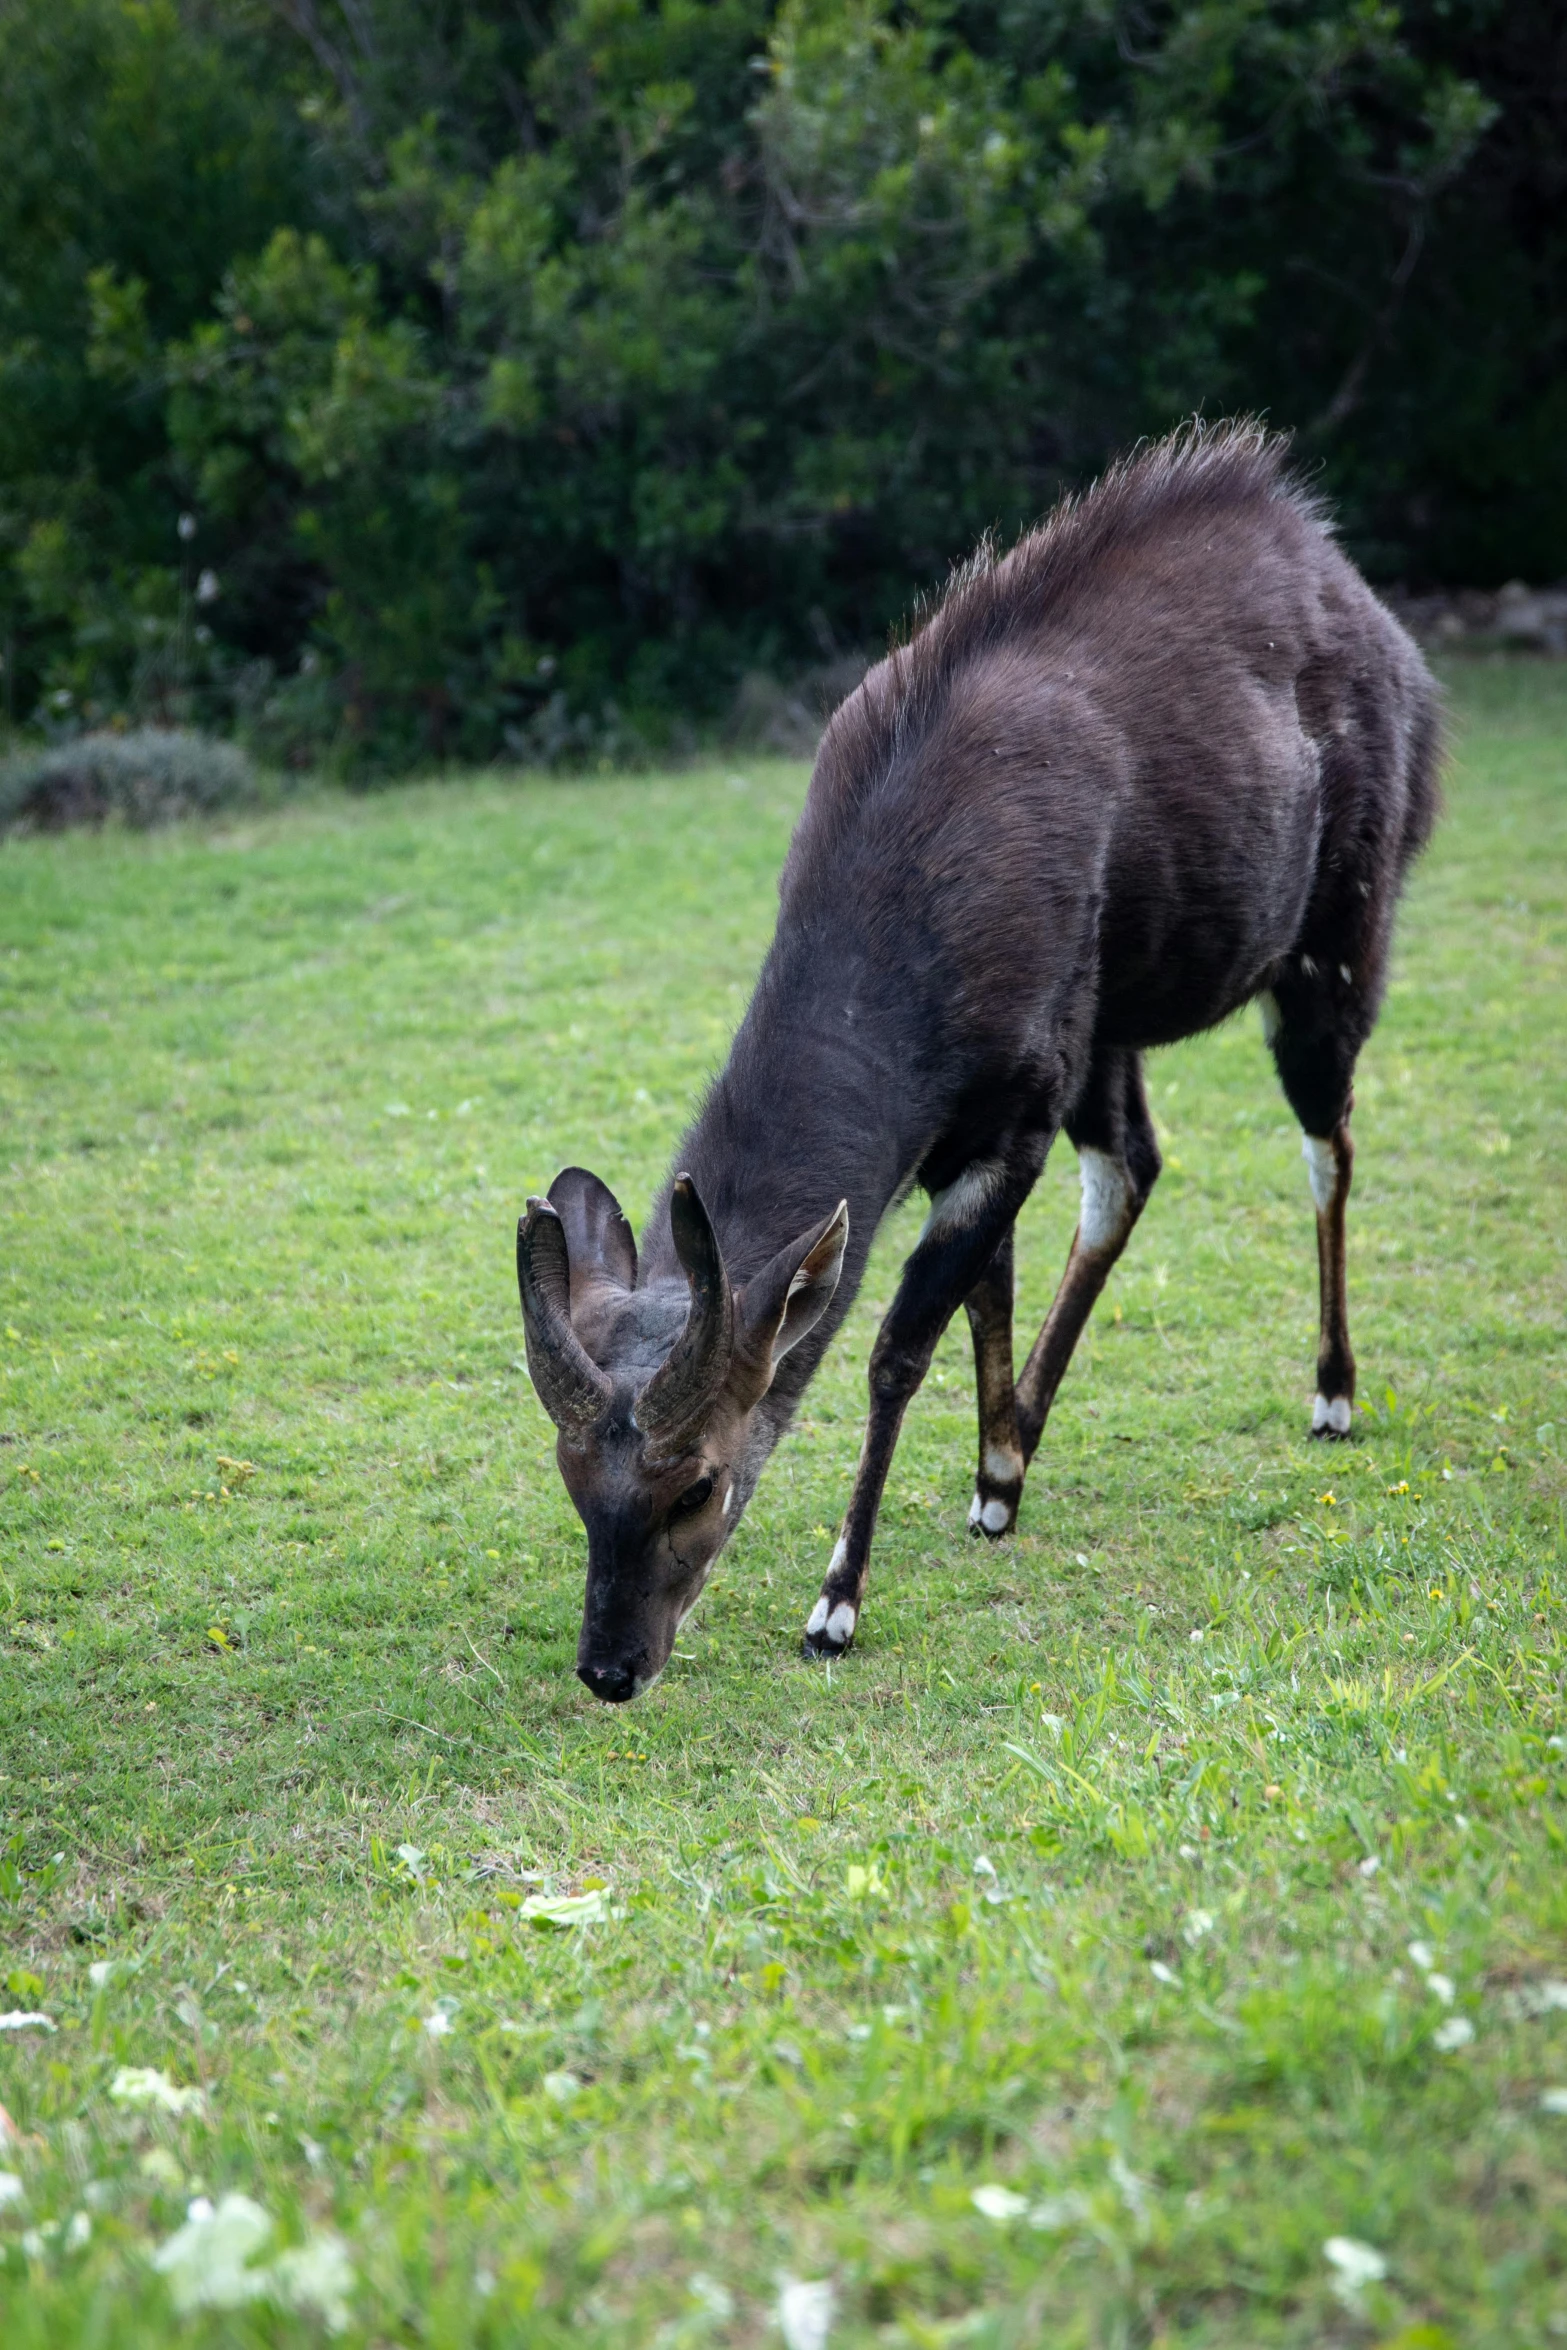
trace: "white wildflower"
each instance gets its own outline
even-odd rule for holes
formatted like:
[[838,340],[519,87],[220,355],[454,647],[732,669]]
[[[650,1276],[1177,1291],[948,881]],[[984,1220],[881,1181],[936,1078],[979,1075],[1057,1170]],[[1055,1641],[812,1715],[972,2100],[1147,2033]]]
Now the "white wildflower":
[[167,2279],[176,2310],[182,2315],[200,2308],[234,2309],[266,2293],[265,2273],[249,2266],[254,2255],[266,2244],[274,2229],[270,2215],[242,2193],[228,2193],[216,2207],[205,2196],[195,2198],[188,2207],[186,2223],[152,2255],[152,2267]]
[[1195,1908],[1188,1913],[1183,1929],[1183,1937],[1191,1947],[1196,1947],[1213,1929],[1216,1922],[1213,1914],[1204,1909]]
[[972,2204],[982,2215],[996,2223],[1002,2224],[1023,2216],[1029,2209],[1028,2199],[999,2184],[987,2184],[974,2188],[971,2197]]
[[206,2196],[192,2200],[185,2223],[153,2256],[152,2266],[167,2278],[176,2309],[183,2315],[200,2308],[233,2309],[264,2297],[296,2310],[315,2310],[333,2333],[346,2329],[354,2272],[343,2242],[331,2232],[315,2232],[299,2247],[281,2253],[273,2261],[256,2266],[255,2257],[271,2239],[275,2223],[264,2209],[243,2194],[229,2193],[215,2207]]
[[52,2019],[40,2011],[26,2011],[17,2009],[0,2013],[0,2031],[19,2031],[36,2028],[52,2032],[57,2028]]
[[1451,2005],[1454,2001],[1456,1988],[1451,1978],[1444,1973],[1433,1971],[1426,1976],[1426,1986],[1428,1991],[1444,2005]]
[[546,2074],[541,2083],[544,2094],[557,2103],[563,2106],[569,2105],[578,2094],[582,2085],[578,2077],[568,2070],[557,2070]]
[[1150,1972],[1159,1983],[1172,1987],[1180,1987],[1180,1979],[1177,1973],[1162,1961],[1155,1960],[1150,1962]]
[[1553,2087],[1543,2091],[1539,2099],[1540,2109],[1544,2112],[1555,2115],[1567,2115],[1567,2088]]
[[423,2019],[423,2029],[426,2035],[433,2039],[440,2039],[453,2033],[454,2026],[451,2012],[446,2007],[437,2007]]
[[121,2067],[117,2071],[107,2091],[112,2101],[128,2107],[154,2106],[176,2115],[204,2111],[206,2101],[200,2087],[178,2087],[161,2068]]
[[785,2276],[780,2282],[777,2316],[787,2350],[825,2350],[834,2314],[836,2293],[830,2280],[803,2281]]
[[1430,1945],[1422,1940],[1414,1940],[1408,1944],[1408,1955],[1413,1965],[1423,1973],[1427,1973],[1435,1966],[1435,1955]]
[[1358,1864],[1359,1872],[1362,1878],[1369,1879],[1373,1877],[1379,1872],[1381,1864],[1378,1856],[1373,1854],[1367,1856]]
[[1388,2273],[1388,2262],[1380,2251],[1358,2240],[1342,2236],[1335,2236],[1324,2241],[1323,2254],[1335,2272],[1334,2291],[1353,2308],[1366,2286],[1382,2281]]
[[25,2200],[25,2183],[18,2174],[7,2171],[0,2171],[0,2211],[9,2208]]
[[90,2239],[92,2234],[92,2221],[86,2210],[78,2210],[72,2217],[65,2231],[64,2244],[66,2250],[73,2251],[83,2249]]
[[220,585],[217,573],[210,568],[204,568],[198,578],[195,593],[197,604],[207,605],[216,600],[220,593]]
[[1442,2053],[1452,2053],[1472,2043],[1475,2038],[1475,2026],[1466,2016],[1453,2016],[1435,2030],[1432,2035],[1432,2045]]
[[1540,2015],[1558,2010],[1567,2010],[1567,1983],[1559,1980],[1545,1980],[1528,1988],[1523,1995],[1524,2003],[1533,2014]]

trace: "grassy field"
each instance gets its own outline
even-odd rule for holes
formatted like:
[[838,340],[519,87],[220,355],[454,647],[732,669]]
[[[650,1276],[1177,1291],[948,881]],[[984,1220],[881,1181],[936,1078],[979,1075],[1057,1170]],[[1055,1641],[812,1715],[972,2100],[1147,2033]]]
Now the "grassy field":
[[[0,847],[0,2006],[0,2334],[8,2350],[192,2342],[477,2345],[1387,2345],[1434,2350],[1567,2340],[1567,1595],[1563,1168],[1567,1133],[1567,674],[1515,665],[1460,674],[1449,817],[1408,901],[1394,986],[1359,1082],[1350,1295],[1364,1406],[1350,1447],[1308,1445],[1316,1278],[1306,1173],[1252,1018],[1152,1062],[1167,1172],[1064,1389],[1010,1546],[971,1545],[972,1377],[965,1333],[950,1333],[899,1452],[858,1647],[834,1670],[797,1652],[857,1449],[866,1354],[918,1207],[884,1233],[861,1299],[662,1682],[634,1710],[599,1709],[572,1678],[583,1550],[522,1365],[511,1234],[525,1193],[582,1159],[640,1212],[746,997],[804,773],[763,765],[672,779],[422,787],[149,839],[81,838]],[[1075,1217],[1075,1167],[1063,1147],[1023,1224],[1020,1325],[1042,1316]]]

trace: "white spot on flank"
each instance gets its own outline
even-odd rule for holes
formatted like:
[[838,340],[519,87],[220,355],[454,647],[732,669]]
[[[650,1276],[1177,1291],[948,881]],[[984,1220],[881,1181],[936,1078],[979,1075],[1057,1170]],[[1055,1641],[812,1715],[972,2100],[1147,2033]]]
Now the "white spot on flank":
[[1024,1470],[1021,1453],[1006,1448],[992,1446],[987,1448],[984,1457],[984,1464],[987,1474],[998,1483],[1012,1483],[1021,1479]]
[[1319,1211],[1326,1211],[1332,1204],[1337,1184],[1337,1164],[1331,1141],[1303,1134],[1302,1149],[1307,1163],[1310,1186],[1314,1203]]
[[1271,1047],[1280,1033],[1282,1025],[1282,1018],[1277,1001],[1271,990],[1263,990],[1256,999],[1260,1016],[1265,1044]]
[[1329,1400],[1318,1393],[1313,1401],[1312,1430],[1314,1434],[1326,1430],[1341,1436],[1348,1433],[1351,1425],[1351,1406],[1348,1398],[1340,1397]]
[[994,1534],[1003,1531],[1008,1523],[1010,1512],[1007,1504],[999,1499],[992,1499],[985,1503],[980,1513],[980,1521],[987,1532]]
[[823,1594],[818,1598],[808,1618],[806,1628],[807,1634],[813,1636],[820,1632],[827,1622],[828,1614],[828,1602]]
[[934,1233],[968,1225],[977,1221],[1000,1181],[1001,1171],[996,1162],[980,1162],[965,1170],[954,1183],[932,1195],[928,1214],[921,1235],[922,1239]]
[[856,1608],[844,1600],[836,1605],[827,1619],[826,1630],[828,1639],[838,1645],[846,1647],[853,1636],[856,1622]]
[[1095,1148],[1085,1147],[1080,1154],[1081,1204],[1078,1241],[1085,1250],[1098,1250],[1115,1244],[1123,1237],[1131,1191],[1121,1163]]

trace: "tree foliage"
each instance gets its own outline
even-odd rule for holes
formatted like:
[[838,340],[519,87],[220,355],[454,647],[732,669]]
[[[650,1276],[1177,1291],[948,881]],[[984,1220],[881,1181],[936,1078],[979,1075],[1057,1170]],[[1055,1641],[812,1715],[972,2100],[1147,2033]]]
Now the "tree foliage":
[[282,756],[601,755],[721,713],[741,676],[868,643],[986,527],[1012,532],[1119,445],[1195,409],[1265,408],[1321,466],[1357,549],[1380,575],[1481,580],[1560,572],[1567,540],[1563,33],[1547,0],[1191,0],[535,0],[0,0],[0,613],[10,714],[61,727],[117,713],[232,718]]

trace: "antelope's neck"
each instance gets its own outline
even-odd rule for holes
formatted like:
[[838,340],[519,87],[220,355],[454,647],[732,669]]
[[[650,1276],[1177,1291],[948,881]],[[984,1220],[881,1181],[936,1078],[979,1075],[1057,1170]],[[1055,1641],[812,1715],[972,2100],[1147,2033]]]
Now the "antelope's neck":
[[[922,1149],[908,1075],[845,960],[798,937],[774,944],[722,1074],[682,1144],[673,1171],[690,1173],[718,1234],[730,1280],[737,1288],[846,1199],[851,1233],[837,1292],[828,1313],[784,1359],[768,1401],[780,1434],[859,1287],[871,1241],[892,1200],[905,1188]],[[665,1189],[653,1211],[644,1245],[644,1281],[676,1274]]]

